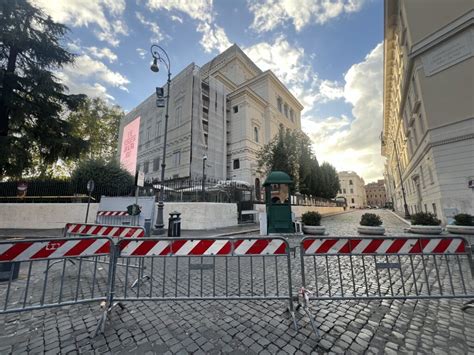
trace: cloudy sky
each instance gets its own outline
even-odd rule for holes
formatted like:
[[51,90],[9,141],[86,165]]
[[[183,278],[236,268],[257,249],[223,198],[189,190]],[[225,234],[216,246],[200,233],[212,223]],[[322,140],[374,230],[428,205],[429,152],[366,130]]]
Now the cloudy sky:
[[271,69],[289,88],[305,107],[302,117],[303,130],[312,138],[316,155],[320,163],[327,160],[339,170],[354,170],[368,182],[382,177],[383,161],[380,155],[379,137],[382,127],[383,1],[378,0],[82,0],[29,0],[41,7],[57,21],[68,25],[71,30],[65,43],[71,51],[78,54],[75,65],[65,68],[59,75],[72,92],[82,92],[92,96],[101,96],[129,111],[166,81],[165,73],[154,74],[149,69],[150,59],[149,48],[152,43],[158,43],[168,51],[172,64],[172,73],[176,74],[193,61],[200,66],[236,42],[262,70]]

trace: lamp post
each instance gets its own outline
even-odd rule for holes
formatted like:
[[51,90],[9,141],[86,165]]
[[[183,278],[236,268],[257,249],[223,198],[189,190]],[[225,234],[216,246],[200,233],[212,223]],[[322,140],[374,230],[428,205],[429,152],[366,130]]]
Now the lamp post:
[[153,63],[150,68],[153,72],[157,73],[159,70],[158,61],[163,63],[167,69],[168,73],[167,84],[166,109],[165,114],[164,141],[161,168],[161,180],[157,215],[153,233],[155,235],[164,235],[164,221],[163,214],[164,204],[163,200],[166,159],[167,132],[169,108],[170,90],[171,79],[170,62],[169,58],[165,50],[161,47],[157,45],[151,45],[150,51],[153,58]]
[[402,176],[399,159],[398,153],[396,145],[394,138],[393,141],[395,153],[397,164],[399,175],[402,193],[404,204],[405,219],[406,218],[410,218],[410,214],[408,208],[406,200],[406,196],[402,178]]
[[204,155],[202,159],[203,160],[202,171],[203,169],[202,175],[203,173],[202,186],[202,199],[204,203],[205,201],[205,181],[206,179],[205,170],[207,158],[207,155]]

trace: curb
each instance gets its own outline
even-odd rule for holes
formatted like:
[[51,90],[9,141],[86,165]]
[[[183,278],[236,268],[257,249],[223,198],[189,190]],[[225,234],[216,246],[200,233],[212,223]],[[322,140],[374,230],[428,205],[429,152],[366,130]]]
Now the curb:
[[391,210],[387,210],[400,220],[409,226],[411,226],[411,222],[410,222],[397,214]]

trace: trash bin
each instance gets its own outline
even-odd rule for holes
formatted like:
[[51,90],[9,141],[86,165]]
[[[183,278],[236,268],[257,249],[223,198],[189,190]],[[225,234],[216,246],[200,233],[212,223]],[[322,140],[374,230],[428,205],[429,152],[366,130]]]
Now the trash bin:
[[148,238],[150,236],[151,232],[151,219],[145,219],[144,226],[145,230],[145,234]]
[[171,237],[180,237],[181,225],[180,213],[178,212],[171,212],[170,214],[168,228],[168,236]]
[[0,263],[0,281],[9,281],[11,276],[11,280],[15,280],[18,278],[20,267],[20,262],[9,262],[5,263]]

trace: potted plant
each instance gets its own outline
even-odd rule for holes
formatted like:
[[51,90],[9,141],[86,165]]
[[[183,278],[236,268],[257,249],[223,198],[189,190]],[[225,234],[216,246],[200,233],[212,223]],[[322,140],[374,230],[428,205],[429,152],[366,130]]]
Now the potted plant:
[[303,214],[302,213],[303,232],[306,234],[319,235],[323,235],[325,232],[325,227],[320,225],[321,220],[321,216],[319,212],[316,212],[310,211]]
[[454,224],[447,225],[447,228],[448,232],[455,234],[463,234],[474,235],[474,216],[473,216],[469,214],[462,213],[454,216]]
[[419,212],[412,215],[411,218],[411,225],[408,232],[419,234],[441,234],[443,228],[440,226],[441,222],[434,214],[426,212]]
[[382,225],[383,223],[381,219],[378,215],[371,213],[366,213],[362,215],[360,222],[360,226],[358,226],[358,231],[360,234],[377,235],[384,235],[386,229]]

